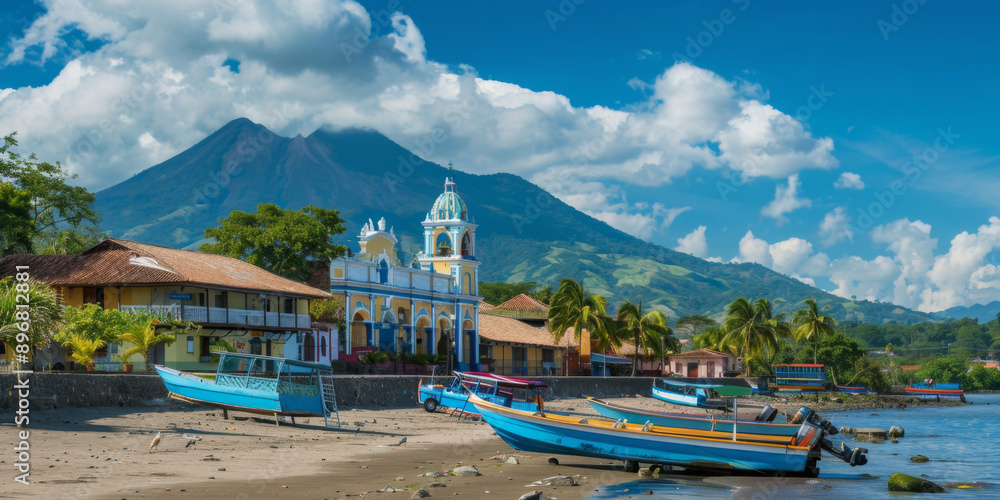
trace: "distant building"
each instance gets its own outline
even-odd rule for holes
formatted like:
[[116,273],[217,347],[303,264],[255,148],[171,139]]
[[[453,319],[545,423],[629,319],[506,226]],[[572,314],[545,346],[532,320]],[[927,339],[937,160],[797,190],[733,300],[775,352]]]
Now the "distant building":
[[669,357],[665,374],[673,374],[683,377],[722,377],[727,373],[742,372],[742,364],[738,358],[730,354],[709,349],[698,349],[698,350],[674,354]]
[[[330,297],[329,293],[279,276],[241,260],[212,254],[168,248],[119,239],[107,239],[79,255],[14,255],[0,259],[0,275],[10,275],[17,266],[29,266],[31,277],[52,286],[66,305],[81,307],[87,304],[97,304],[106,309],[152,312],[195,323],[202,328],[198,332],[185,334],[170,346],[160,344],[152,350],[149,361],[183,370],[215,370],[210,351],[216,340],[223,338],[233,343],[239,352],[280,356],[297,357],[297,352],[285,352],[285,344],[310,330],[309,301]],[[101,352],[103,362],[117,352],[121,346],[113,345]]]
[[571,329],[564,335],[558,344],[553,343],[553,336],[546,326],[534,325],[521,320],[495,315],[491,312],[482,314],[480,318],[481,351],[484,359],[488,361],[484,369],[503,375],[524,375],[528,376],[551,375],[565,375],[568,369],[577,367],[567,367],[567,352],[580,344],[574,340]]
[[387,227],[385,219],[365,224],[358,236],[359,252],[354,256],[333,260],[330,266],[330,293],[344,297],[347,317],[347,331],[340,349],[347,360],[357,359],[359,355],[373,351],[437,354],[454,353],[455,369],[479,370],[479,330],[478,261],[475,251],[475,223],[471,221],[464,201],[459,197],[454,181],[450,178],[445,180],[444,191],[435,201],[422,224],[424,249],[409,266],[400,262],[396,248],[398,241],[393,227]]

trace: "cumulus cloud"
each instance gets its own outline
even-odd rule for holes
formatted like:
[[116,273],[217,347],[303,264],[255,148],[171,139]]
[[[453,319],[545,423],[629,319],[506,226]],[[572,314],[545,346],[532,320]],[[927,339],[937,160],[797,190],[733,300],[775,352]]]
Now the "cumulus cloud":
[[770,268],[778,272],[805,282],[810,279],[804,276],[825,276],[830,261],[828,256],[821,252],[815,252],[811,243],[803,239],[794,237],[771,244],[764,240],[754,236],[749,230],[739,242],[739,254],[732,262],[755,262]]
[[834,184],[834,187],[838,189],[848,189],[863,190],[865,185],[859,174],[848,172],[843,172]]
[[[767,104],[760,88],[729,80],[707,70],[680,62],[642,86],[647,99],[628,110],[575,106],[557,92],[482,78],[470,66],[451,67],[432,61],[419,27],[404,13],[368,12],[356,2],[207,2],[188,0],[145,4],[142,9],[122,9],[118,0],[47,2],[46,11],[10,48],[3,58],[9,64],[38,63],[60,51],[70,30],[105,43],[95,51],[74,55],[51,84],[0,91],[0,122],[18,133],[22,148],[50,161],[63,161],[90,189],[104,188],[193,145],[230,120],[243,115],[283,135],[307,134],[322,126],[373,128],[427,159],[476,173],[513,172],[565,196],[557,184],[562,172],[586,182],[659,186],[686,175],[692,168],[733,169],[748,177],[783,178],[805,168],[834,168],[837,164],[830,138],[813,137],[797,120]],[[633,215],[658,215],[660,228],[670,215],[670,207],[625,208],[593,211],[636,234],[641,220]],[[227,60],[239,61],[239,73],[222,64]]]
[[850,227],[850,221],[843,207],[837,207],[832,211],[827,213],[824,217],[819,226],[819,234],[822,239],[822,244],[827,247],[831,246],[842,240],[849,240],[853,238],[853,233]]
[[1000,217],[989,217],[988,224],[981,225],[975,233],[963,232],[954,237],[946,254],[935,257],[927,277],[929,284],[921,294],[920,310],[935,311],[955,306],[989,302],[996,299],[998,290],[995,276],[996,266],[985,261],[992,251],[1000,249]]
[[706,226],[702,225],[697,227],[694,231],[682,237],[677,240],[678,245],[675,250],[693,255],[700,258],[706,258],[708,255],[708,246],[705,234]]
[[788,177],[788,183],[786,186],[778,185],[775,191],[775,199],[773,200],[760,211],[763,215],[774,218],[780,225],[788,220],[784,215],[800,208],[811,206],[811,200],[804,198],[799,198],[798,193],[801,183],[797,173]]

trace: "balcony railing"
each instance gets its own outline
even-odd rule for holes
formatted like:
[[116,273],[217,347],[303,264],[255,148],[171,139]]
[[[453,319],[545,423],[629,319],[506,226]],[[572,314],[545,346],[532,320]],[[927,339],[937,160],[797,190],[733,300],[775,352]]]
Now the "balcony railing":
[[177,319],[202,323],[230,324],[257,326],[282,327],[307,329],[311,326],[309,314],[295,314],[289,313],[267,312],[260,310],[252,310],[197,306],[186,306],[182,307],[178,304],[170,304],[166,305],[121,305],[121,311],[142,311]]

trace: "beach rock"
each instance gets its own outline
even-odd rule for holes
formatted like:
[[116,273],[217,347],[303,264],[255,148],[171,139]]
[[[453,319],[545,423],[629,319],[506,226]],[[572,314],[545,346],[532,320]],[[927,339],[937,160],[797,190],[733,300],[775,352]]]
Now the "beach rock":
[[946,489],[930,481],[922,479],[912,476],[900,473],[895,473],[888,479],[888,491],[912,492],[925,493],[946,493]]
[[856,428],[853,438],[857,441],[876,443],[883,443],[887,438],[887,431],[883,429],[871,428]]
[[505,463],[513,465],[515,465],[519,464],[519,460],[515,457],[511,456],[506,459]]
[[440,472],[434,471],[432,472],[428,472],[420,475],[420,477],[442,477],[444,474]]
[[549,457],[547,461],[548,464],[551,465],[559,465],[559,462],[557,458],[553,457]]
[[532,491],[519,497],[518,500],[541,500],[543,499],[541,491]]
[[451,473],[457,476],[479,476],[481,475],[478,470],[475,466],[462,466],[451,470]]
[[839,430],[840,433],[846,436],[850,436],[854,435],[856,431],[855,428],[847,426],[842,426]]
[[887,433],[887,438],[900,438],[904,437],[905,432],[903,428],[899,426],[893,425],[895,426],[891,426]]
[[383,488],[379,490],[376,490],[380,493],[394,493],[399,490],[388,485]]
[[976,482],[955,482],[942,485],[946,488],[959,489],[974,489],[978,490],[982,489],[986,489],[986,485],[982,483]]
[[577,486],[578,484],[574,477],[570,476],[552,476],[532,483],[532,485],[543,486]]
[[418,489],[411,495],[410,499],[415,499],[426,498],[431,496],[430,492],[424,489]]
[[925,463],[930,461],[931,460],[927,457],[922,455],[918,455],[910,457],[910,461],[913,463]]
[[396,477],[395,481],[404,481],[406,480],[405,477],[399,476],[401,477]]
[[641,478],[650,478],[658,476],[657,471],[655,467],[649,467],[647,468],[640,468],[638,471],[638,476]]
[[429,487],[435,488],[446,487],[446,484],[444,483],[438,482],[434,482],[430,484],[429,483]]

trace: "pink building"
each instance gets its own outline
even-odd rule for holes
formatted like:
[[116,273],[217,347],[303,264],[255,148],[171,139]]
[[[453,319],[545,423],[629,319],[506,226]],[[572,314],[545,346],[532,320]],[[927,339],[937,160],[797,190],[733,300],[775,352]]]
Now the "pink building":
[[701,349],[670,356],[665,374],[676,374],[683,377],[723,377],[725,372],[738,372],[742,370],[742,364],[739,359],[730,354],[708,349]]

